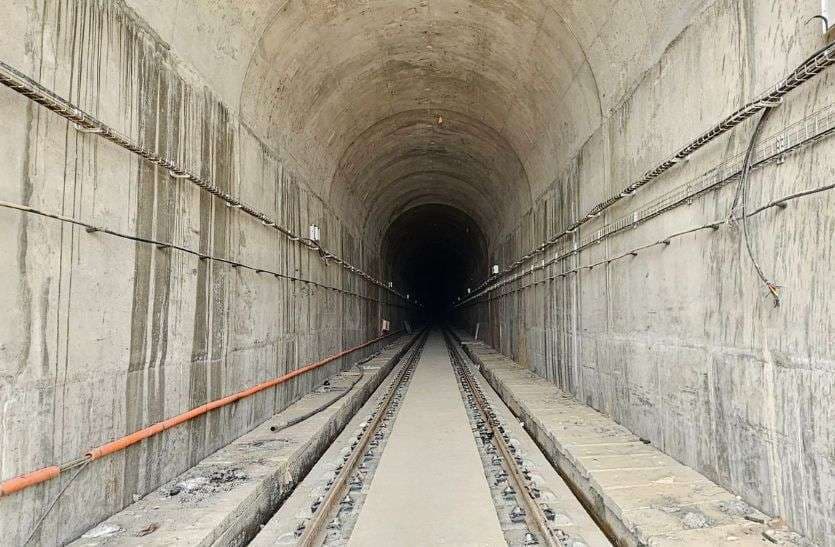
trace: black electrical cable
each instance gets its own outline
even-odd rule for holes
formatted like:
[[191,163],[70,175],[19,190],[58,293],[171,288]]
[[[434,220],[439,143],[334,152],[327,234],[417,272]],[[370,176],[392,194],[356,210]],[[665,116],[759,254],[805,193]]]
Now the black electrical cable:
[[786,206],[786,202],[816,194],[826,191],[835,190],[835,183],[787,195],[772,201],[762,206],[747,214],[747,216],[754,216],[772,207],[780,207],[782,208]]
[[[229,259],[222,258],[197,251],[170,241],[162,241],[120,232],[106,227],[98,226],[70,217],[42,210],[29,206],[0,200],[0,208],[4,208],[37,215],[82,227],[89,233],[94,234],[101,233],[132,241],[153,245],[161,250],[172,249],[196,256],[202,260],[210,260],[215,262],[227,264],[234,268],[244,268],[259,273],[271,274],[275,277],[300,282],[365,300],[380,303],[379,299],[348,290],[307,279],[284,274],[278,272]],[[405,309],[405,305],[390,303],[390,305]]]
[[[459,303],[457,307],[469,305],[474,298],[480,298],[483,294],[495,291],[506,285],[530,274],[534,269],[538,270],[559,262],[567,258],[578,254],[585,249],[602,241],[602,237],[608,237],[616,234],[628,228],[633,228],[674,208],[684,203],[689,203],[695,197],[707,191],[722,187],[727,182],[738,179],[741,172],[741,166],[739,171],[682,200],[660,208],[656,207],[651,214],[644,215],[638,220],[629,222],[616,229],[609,231],[599,238],[584,243],[533,268],[525,271],[512,278],[506,278],[500,281],[495,281],[498,275],[493,275],[489,278],[494,281],[493,285],[474,296],[470,297]],[[817,188],[781,197],[745,215],[754,216],[777,205],[783,209],[788,201],[834,189],[835,185],[826,185]],[[835,127],[830,127],[822,132],[801,141],[780,152],[758,160],[752,164],[752,169],[764,165],[774,158],[799,149],[808,143],[815,142],[824,137],[835,133]],[[717,229],[720,225],[736,221],[727,215],[720,221],[712,222],[696,228],[698,230],[709,228]],[[606,259],[591,266],[595,266],[614,259]],[[661,241],[672,238],[683,234],[674,234]],[[582,266],[578,269],[584,269],[590,266]],[[735,212],[734,206],[730,212]],[[642,250],[642,246],[635,250]],[[494,300],[494,296],[487,299]],[[741,190],[737,185],[737,191]],[[517,289],[509,292],[516,292]],[[829,115],[835,116],[835,113]]]
[[736,209],[742,205],[742,197],[746,181],[753,167],[753,153],[760,134],[765,123],[771,112],[775,107],[769,107],[764,110],[757,123],[748,144],[744,158],[740,178],[740,182],[737,186],[729,215],[729,220],[735,222],[744,215],[736,216]]
[[[609,257],[594,263],[584,265],[552,275],[526,286],[515,288],[505,293],[495,296],[488,297],[488,301],[498,300],[509,294],[513,294],[531,286],[579,272],[585,269],[592,269],[598,266],[613,262],[631,255],[636,255],[640,251],[660,245],[667,245],[674,239],[699,231],[708,229],[717,230],[729,221],[726,219],[711,222],[669,235],[662,239],[630,250],[617,256]],[[746,212],[746,217],[755,216],[774,207],[785,208],[788,202],[824,192],[835,190],[835,183],[783,196],[757,208],[750,212]],[[551,261],[551,264],[566,258],[571,254],[567,254]],[[473,302],[466,302],[461,305],[467,307],[473,306]]]
[[[189,172],[170,158],[146,148],[130,139],[26,75],[22,72],[0,60],[0,85],[4,85],[63,117],[72,123],[82,132],[97,135],[135,154],[156,165],[168,170],[172,178],[185,179],[224,201],[227,206],[239,209],[267,226],[276,229],[292,241],[298,241],[302,239],[267,216],[222,190],[211,180]],[[328,252],[318,245],[314,246],[302,243],[331,257],[349,271],[390,292],[403,299],[403,295],[389,287],[369,274]]]
[[[635,182],[622,191],[619,196],[610,198],[593,206],[587,214],[570,225],[568,229],[556,235],[512,264],[504,271],[499,274],[491,275],[472,292],[476,293],[457,305],[461,306],[476,296],[493,278],[506,276],[535,254],[554,244],[562,237],[574,232],[580,226],[596,216],[624,196],[633,195],[635,190],[665,172],[673,165],[691,154],[720,135],[735,127],[760,110],[771,110],[784,96],[835,63],[835,43],[829,43],[814,51],[785,78],[776,84],[771,92],[754,100],[727,117],[717,125],[677,153],[674,160],[668,160],[651,171],[647,172],[641,180]],[[822,61],[815,61],[816,57],[826,54]]]
[[298,424],[308,419],[325,410],[352,391],[355,386],[363,379],[365,370],[360,366],[381,354],[382,349],[367,358],[362,360],[355,364],[353,368],[357,368],[360,372],[359,376],[351,383],[351,385],[338,395],[322,405],[302,415],[292,419],[282,424],[270,426],[270,432],[279,432]]
[[747,253],[760,280],[765,284],[773,298],[775,307],[780,306],[779,286],[769,279],[765,274],[754,254],[748,226],[748,216],[746,212],[750,174],[752,168],[753,152],[762,129],[775,106],[770,106],[763,111],[751,137],[745,157],[739,183],[732,208],[731,216],[733,213],[733,209],[739,206],[744,240]]
[[[291,420],[279,426],[270,426],[271,432],[278,432],[297,424],[313,416],[326,409],[352,391],[355,386],[363,379],[365,370],[360,366],[381,354],[383,350],[381,350],[356,363],[352,368],[356,368],[360,371],[360,375],[354,380],[350,386],[337,396],[326,403],[307,413]],[[30,542],[53,508],[68,488],[78,476],[89,464],[92,460],[87,459],[83,462],[46,509],[34,526],[27,538],[22,545],[25,547]]]
[[270,432],[279,432],[298,424],[308,419],[325,410],[352,391],[355,386],[363,379],[365,370],[360,365],[364,364],[380,355],[385,348],[356,363],[353,368],[359,368],[360,374],[352,383],[349,387],[332,399],[317,408],[290,420],[282,424],[270,426]]

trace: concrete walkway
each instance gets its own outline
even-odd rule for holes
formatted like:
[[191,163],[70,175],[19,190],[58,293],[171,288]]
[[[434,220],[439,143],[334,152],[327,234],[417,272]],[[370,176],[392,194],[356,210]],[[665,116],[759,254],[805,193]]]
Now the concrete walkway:
[[593,500],[599,516],[624,545],[650,545],[656,547],[759,546],[777,543],[784,545],[810,545],[805,540],[785,526],[779,518],[774,521],[727,490],[643,441],[610,418],[579,402],[548,381],[519,366],[510,359],[481,343],[471,343],[466,346],[472,358],[481,364],[483,374],[502,399],[525,424],[525,428],[546,450],[547,456],[587,499]]
[[[272,433],[269,428],[304,414],[332,399],[335,393],[315,391],[305,396],[282,412],[203,460],[197,465],[96,526],[70,545],[77,547],[111,546],[168,546],[243,545],[260,530],[259,524],[275,512],[279,505],[291,492],[367,399],[386,378],[409,337],[402,337],[365,365],[366,373],[350,393],[320,413],[280,433]],[[346,388],[354,381],[356,372],[351,370],[330,377],[331,387],[336,390]],[[212,481],[219,476],[223,481]],[[111,465],[121,465],[118,460]]]
[[493,504],[465,409],[442,336],[436,331],[430,335],[399,413],[349,544],[353,546],[430,545],[506,545]]

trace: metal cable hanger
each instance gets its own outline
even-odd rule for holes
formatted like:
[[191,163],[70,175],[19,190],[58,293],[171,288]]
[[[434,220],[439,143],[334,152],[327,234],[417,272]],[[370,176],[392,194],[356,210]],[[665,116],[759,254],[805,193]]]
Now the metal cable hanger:
[[835,63],[835,43],[830,43],[814,52],[793,71],[756,98],[728,116],[685,146],[668,159],[646,173],[640,178],[609,198],[596,204],[585,214],[562,231],[527,253],[495,275],[489,276],[457,305],[467,302],[490,290],[489,286],[512,273],[539,254],[558,243],[561,239],[574,233],[582,226],[598,216],[613,205],[626,198],[634,197],[640,188],[656,179],[676,165],[710,142],[734,128],[758,113],[774,107],[790,92],[813,78]]
[[94,134],[130,151],[148,161],[167,170],[171,178],[187,180],[225,202],[228,207],[240,210],[270,228],[277,230],[291,241],[296,242],[318,253],[324,262],[331,260],[350,272],[359,276],[404,300],[408,300],[403,294],[331,252],[322,247],[318,242],[299,236],[279,224],[267,215],[219,188],[212,180],[189,171],[187,168],[160,153],[149,149],[123,135],[116,130],[3,61],[0,61],[0,83],[30,99],[71,122],[80,132]]

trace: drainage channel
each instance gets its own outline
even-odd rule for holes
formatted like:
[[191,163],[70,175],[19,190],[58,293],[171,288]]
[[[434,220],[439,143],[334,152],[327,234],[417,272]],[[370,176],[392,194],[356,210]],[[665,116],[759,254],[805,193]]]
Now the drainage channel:
[[[550,467],[534,460],[535,444],[519,442],[524,433],[508,422],[514,418],[509,411],[501,414],[497,413],[474,374],[475,367],[463,353],[448,331],[444,330],[445,342],[472,428],[500,525],[508,545],[534,545],[579,547],[590,545],[609,545],[608,541],[567,488],[556,492],[550,487],[554,484],[554,478],[544,479],[543,475],[552,475]],[[567,506],[575,514],[567,515]]]
[[310,546],[317,545],[337,546],[346,544],[355,525],[412,376],[415,367],[419,360],[428,335],[428,329],[421,336],[406,358],[395,370],[394,378],[380,395],[375,393],[376,405],[370,401],[360,412],[366,412],[369,405],[374,405],[368,414],[353,426],[353,431],[347,439],[341,438],[345,445],[333,458],[332,462],[324,462],[326,469],[322,482],[311,491],[310,503],[296,510],[292,517],[295,521],[292,531],[277,533],[269,527],[285,529],[287,517],[283,515],[268,523],[266,528],[253,540],[252,545],[277,544]]

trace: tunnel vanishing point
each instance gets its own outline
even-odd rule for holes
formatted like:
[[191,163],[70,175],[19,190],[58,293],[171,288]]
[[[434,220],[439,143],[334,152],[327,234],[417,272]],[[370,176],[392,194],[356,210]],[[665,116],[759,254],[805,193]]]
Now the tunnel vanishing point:
[[4,0],[0,6],[0,310],[0,545],[646,545],[835,545],[835,69],[835,0]]

